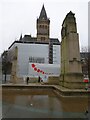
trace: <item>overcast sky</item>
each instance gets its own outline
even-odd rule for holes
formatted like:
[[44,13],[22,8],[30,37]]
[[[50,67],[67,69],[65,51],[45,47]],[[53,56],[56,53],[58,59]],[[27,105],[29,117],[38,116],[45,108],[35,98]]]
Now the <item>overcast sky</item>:
[[61,42],[61,31],[62,23],[66,15],[69,11],[71,11],[76,14],[75,15],[77,24],[77,29],[79,34],[80,46],[88,46],[88,0],[76,0],[72,2],[72,0],[0,0],[0,54],[5,50],[9,49],[8,48],[12,43],[13,42],[20,37],[21,33],[22,33],[23,37],[26,34],[31,34],[32,36],[36,36],[36,23],[37,17],[39,17],[42,6],[44,4],[48,18],[50,18],[50,37],[58,38]]

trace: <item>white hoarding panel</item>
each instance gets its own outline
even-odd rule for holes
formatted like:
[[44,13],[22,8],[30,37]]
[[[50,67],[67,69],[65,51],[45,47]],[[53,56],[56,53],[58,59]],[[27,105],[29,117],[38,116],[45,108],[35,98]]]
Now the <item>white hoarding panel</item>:
[[45,80],[47,80],[48,76],[59,76],[60,74],[60,65],[58,64],[43,64],[33,63],[29,63],[28,77],[29,76],[34,77],[38,77],[39,76]]

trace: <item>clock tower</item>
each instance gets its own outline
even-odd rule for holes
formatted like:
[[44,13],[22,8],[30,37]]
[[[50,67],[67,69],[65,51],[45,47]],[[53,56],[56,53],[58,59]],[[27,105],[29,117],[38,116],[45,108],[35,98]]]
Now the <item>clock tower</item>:
[[37,41],[48,42],[49,42],[49,29],[50,21],[47,17],[46,11],[44,6],[43,4],[42,10],[41,10],[39,18],[37,20]]

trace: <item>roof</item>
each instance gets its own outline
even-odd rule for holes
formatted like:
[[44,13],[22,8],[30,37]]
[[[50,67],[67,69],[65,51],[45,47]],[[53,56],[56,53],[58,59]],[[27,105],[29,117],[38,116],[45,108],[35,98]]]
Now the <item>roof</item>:
[[60,42],[58,38],[50,38],[50,43],[51,41],[54,45],[57,44],[55,45],[60,45]]
[[[9,49],[16,43],[21,43],[26,44],[24,43],[33,44],[49,44],[49,42],[37,41],[37,38],[33,37],[30,36],[32,35],[26,35],[21,39],[23,40],[15,41],[13,42],[9,48]],[[60,45],[60,40],[59,42],[58,38],[50,38],[50,42],[54,43],[52,44],[55,45]]]
[[35,41],[38,39],[35,37],[31,37],[31,35],[24,35],[24,38],[23,36],[22,40],[19,41],[26,42],[24,41],[28,42]]
[[[30,42],[36,42],[37,43],[37,38],[36,37],[31,37],[31,35],[24,35],[24,37],[22,38],[22,40],[19,40],[23,42],[28,42],[29,44]],[[58,38],[50,38],[50,42],[52,42],[53,44],[60,44],[60,41],[58,40]],[[46,43],[46,42],[43,41],[40,41],[39,43]],[[47,43],[48,43],[48,42]]]

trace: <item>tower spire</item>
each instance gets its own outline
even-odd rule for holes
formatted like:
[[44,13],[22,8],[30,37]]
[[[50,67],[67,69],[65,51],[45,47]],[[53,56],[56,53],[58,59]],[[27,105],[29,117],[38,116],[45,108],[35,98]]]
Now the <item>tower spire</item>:
[[22,39],[22,32],[20,36],[20,42]]
[[43,4],[40,14],[39,19],[43,19],[47,20],[47,14],[45,9],[44,4]]

